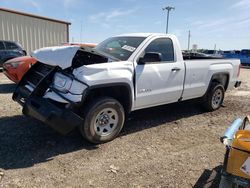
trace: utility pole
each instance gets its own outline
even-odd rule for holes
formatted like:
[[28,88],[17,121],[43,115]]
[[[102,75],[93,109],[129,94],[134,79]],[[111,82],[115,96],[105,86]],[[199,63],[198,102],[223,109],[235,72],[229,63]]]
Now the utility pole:
[[188,52],[190,49],[190,45],[191,33],[189,29],[188,36]]
[[167,20],[166,29],[166,33],[168,33],[169,17],[169,14],[171,10],[175,10],[175,7],[168,6],[164,8],[162,8],[163,11],[167,10]]

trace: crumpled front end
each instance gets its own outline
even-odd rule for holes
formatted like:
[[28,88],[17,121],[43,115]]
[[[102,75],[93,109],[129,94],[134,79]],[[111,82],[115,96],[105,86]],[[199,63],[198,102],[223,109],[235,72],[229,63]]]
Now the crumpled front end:
[[58,46],[54,47],[50,47],[42,48],[37,50],[32,53],[32,57],[34,57],[37,61],[42,62],[48,65],[54,66],[58,66],[62,68],[63,69],[70,67],[72,65],[72,61],[77,52],[80,48],[79,46]]
[[61,71],[61,68],[57,66],[52,66],[37,62],[36,64],[31,67],[27,74],[25,74],[23,78],[18,85],[13,95],[13,99],[23,106],[23,113],[28,116],[30,116],[43,122],[55,129],[57,131],[63,134],[66,134],[82,123],[83,119],[76,113],[72,109],[75,103],[71,101],[68,102],[68,105],[56,102],[50,99],[44,97],[45,94],[52,91],[60,96],[60,92],[53,88],[53,83],[54,77],[56,73]]
[[34,52],[32,56],[39,61],[29,69],[29,71],[24,76],[18,85],[13,95],[13,99],[22,105],[24,114],[35,118],[49,125],[53,128],[61,133],[66,134],[84,121],[77,113],[77,109],[82,105],[83,98],[89,86],[82,77],[77,77],[77,69],[85,67],[85,65],[89,65],[110,62],[111,60],[94,49],[86,48],[81,48],[77,46],[66,46],[61,47],[57,47],[43,48]]

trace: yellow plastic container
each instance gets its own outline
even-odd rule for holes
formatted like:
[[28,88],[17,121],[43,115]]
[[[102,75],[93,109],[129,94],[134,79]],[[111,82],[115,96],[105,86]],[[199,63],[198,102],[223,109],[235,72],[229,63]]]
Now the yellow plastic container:
[[249,130],[239,130],[235,135],[235,137],[232,143],[228,158],[227,167],[227,172],[233,175],[241,177],[248,179],[250,179],[250,132]]

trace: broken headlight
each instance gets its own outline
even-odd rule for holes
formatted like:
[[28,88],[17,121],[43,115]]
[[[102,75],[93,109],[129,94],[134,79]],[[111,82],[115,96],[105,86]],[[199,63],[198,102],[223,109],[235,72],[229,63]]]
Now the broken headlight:
[[56,73],[54,77],[53,83],[53,87],[58,90],[64,93],[67,93],[70,89],[73,81],[72,80],[72,79],[60,73]]

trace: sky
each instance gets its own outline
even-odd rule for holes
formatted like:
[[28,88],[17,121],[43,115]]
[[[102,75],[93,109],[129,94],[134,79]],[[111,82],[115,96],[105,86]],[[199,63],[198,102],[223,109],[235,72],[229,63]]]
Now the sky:
[[169,28],[169,33],[174,34],[179,38],[182,49],[187,49],[188,43],[188,31],[191,30],[191,45],[197,44],[199,48],[214,49],[215,45],[217,49],[228,50],[250,48],[250,0],[158,0],[69,0],[0,0],[0,7],[7,8],[15,10],[52,18],[68,21],[72,23],[70,27],[70,42],[89,42],[98,43],[107,38],[116,35],[124,33],[141,32],[150,32],[164,33],[166,29],[167,12],[162,10],[163,7],[170,6],[174,6],[176,9],[170,12]]

